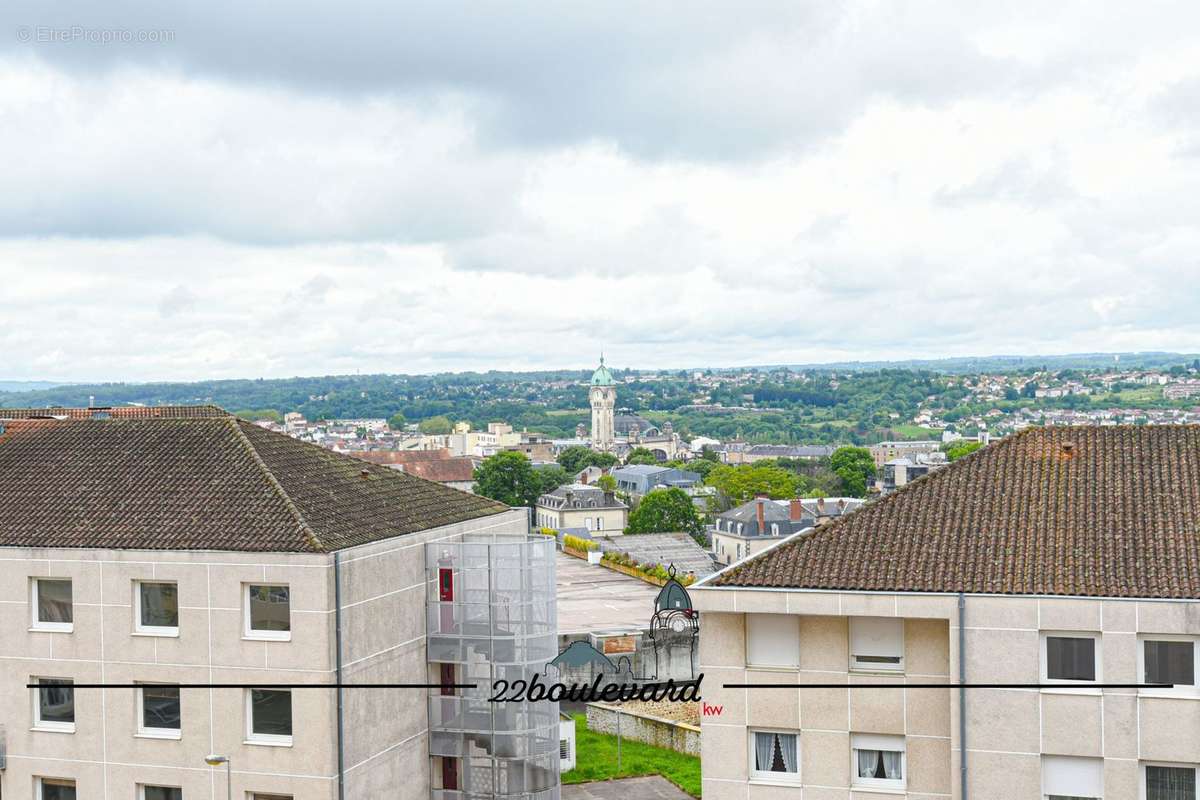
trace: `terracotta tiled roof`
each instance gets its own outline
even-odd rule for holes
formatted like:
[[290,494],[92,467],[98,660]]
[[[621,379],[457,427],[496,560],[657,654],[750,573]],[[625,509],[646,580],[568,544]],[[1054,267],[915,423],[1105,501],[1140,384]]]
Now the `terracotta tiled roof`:
[[887,591],[921,591],[1129,597],[1200,598],[1200,425],[1034,428],[992,444],[844,518],[801,535],[716,577],[709,585]]
[[41,419],[0,421],[0,546],[323,552],[502,512],[504,505],[382,466],[377,466],[275,433],[233,416],[177,416],[166,419]]
[[357,451],[349,452],[348,454],[372,463],[390,465],[406,465],[418,462],[439,461],[447,460],[451,458],[450,450],[444,448],[429,450],[391,450]]
[[421,461],[405,464],[403,468],[405,472],[428,480],[440,482],[468,482],[473,480],[475,465],[471,458],[464,457],[446,459]]

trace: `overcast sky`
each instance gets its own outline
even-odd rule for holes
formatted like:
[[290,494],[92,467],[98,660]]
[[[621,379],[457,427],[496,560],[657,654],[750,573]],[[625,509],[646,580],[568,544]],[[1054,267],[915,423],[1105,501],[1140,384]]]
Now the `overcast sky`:
[[1200,3],[774,3],[435,3],[161,2],[48,3],[7,0],[0,16],[0,379],[139,380],[589,366],[603,350],[617,366],[660,367],[1080,351],[1200,350]]

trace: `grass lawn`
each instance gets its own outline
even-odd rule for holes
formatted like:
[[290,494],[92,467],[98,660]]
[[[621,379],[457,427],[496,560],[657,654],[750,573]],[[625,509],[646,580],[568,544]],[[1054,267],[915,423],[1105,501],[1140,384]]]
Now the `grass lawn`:
[[576,714],[576,768],[562,775],[563,785],[618,778],[659,774],[695,798],[701,797],[701,771],[699,758],[674,751],[622,738],[621,745],[622,770],[617,771],[617,741],[615,736],[587,730],[585,714]]

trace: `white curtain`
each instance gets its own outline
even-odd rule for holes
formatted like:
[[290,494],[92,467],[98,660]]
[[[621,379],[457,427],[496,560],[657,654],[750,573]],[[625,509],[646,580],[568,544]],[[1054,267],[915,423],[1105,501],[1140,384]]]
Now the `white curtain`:
[[878,751],[872,750],[857,750],[858,776],[864,778],[874,778],[878,761]]
[[885,776],[889,779],[899,779],[902,777],[901,772],[901,763],[902,753],[895,751],[881,751]]
[[755,741],[756,770],[761,771],[770,771],[772,759],[774,740],[774,734],[769,733],[755,732]]
[[796,752],[796,735],[792,734],[777,734],[784,767],[785,771],[789,773],[797,773]]

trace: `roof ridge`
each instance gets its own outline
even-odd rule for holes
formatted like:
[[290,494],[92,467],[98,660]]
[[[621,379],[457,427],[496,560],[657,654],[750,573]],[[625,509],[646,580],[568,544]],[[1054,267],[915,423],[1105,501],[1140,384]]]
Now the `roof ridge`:
[[304,516],[262,458],[253,443],[241,428],[242,420],[231,414],[227,419],[236,433],[237,437],[280,498],[296,520],[302,534],[308,541],[309,545],[319,552],[327,552],[326,547]]

